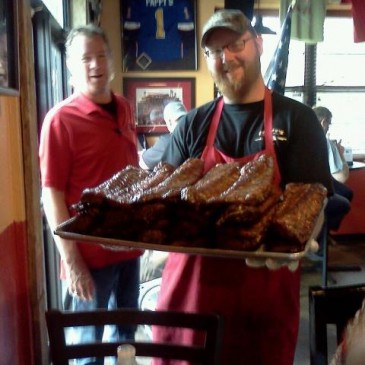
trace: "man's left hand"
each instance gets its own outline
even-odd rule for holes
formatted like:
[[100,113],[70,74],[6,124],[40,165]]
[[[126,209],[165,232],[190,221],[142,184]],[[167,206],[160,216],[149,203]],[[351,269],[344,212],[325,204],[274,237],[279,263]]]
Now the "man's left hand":
[[[294,272],[298,268],[299,264],[299,259],[285,259],[263,258],[246,258],[246,262],[247,266],[255,268],[260,268],[265,267],[271,270],[276,270],[283,267],[287,267],[290,271]],[[307,248],[308,252],[317,252],[319,247],[317,240],[311,239],[307,244]]]

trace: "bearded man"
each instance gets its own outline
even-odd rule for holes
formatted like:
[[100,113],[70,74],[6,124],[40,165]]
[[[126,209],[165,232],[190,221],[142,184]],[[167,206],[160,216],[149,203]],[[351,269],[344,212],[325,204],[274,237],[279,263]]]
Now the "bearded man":
[[[272,156],[275,162],[276,170],[275,182],[282,188],[289,182],[322,183],[332,194],[332,187],[325,136],[312,109],[298,102],[268,90],[265,86],[261,72],[260,57],[263,50],[262,37],[257,34],[244,14],[237,10],[223,10],[215,13],[203,27],[201,44],[210,73],[222,96],[190,112],[183,117],[174,131],[163,160],[177,166],[191,157],[203,159],[206,172],[217,163],[241,162],[245,163],[264,153]],[[299,323],[299,309],[300,269],[285,265],[274,268],[268,261],[263,261],[261,267],[252,267],[248,261],[243,260],[170,253],[163,274],[157,309],[162,310],[177,310],[191,312],[216,312],[224,318],[223,348],[220,364],[293,365]],[[196,344],[203,339],[187,330],[177,330],[153,328],[156,340],[161,339]],[[156,362],[155,364],[183,364],[180,362]]]

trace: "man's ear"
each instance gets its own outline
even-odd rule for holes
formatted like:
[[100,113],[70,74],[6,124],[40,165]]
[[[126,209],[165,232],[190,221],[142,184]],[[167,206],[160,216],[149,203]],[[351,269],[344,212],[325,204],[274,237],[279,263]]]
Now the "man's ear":
[[263,52],[263,39],[261,35],[257,35],[256,37],[255,35],[254,41],[256,42],[257,48],[261,57],[262,54]]

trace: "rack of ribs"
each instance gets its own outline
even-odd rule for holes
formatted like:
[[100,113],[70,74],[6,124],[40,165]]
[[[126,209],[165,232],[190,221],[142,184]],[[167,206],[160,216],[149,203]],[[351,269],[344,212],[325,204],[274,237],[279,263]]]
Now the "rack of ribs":
[[161,163],[150,173],[136,167],[129,166],[95,188],[85,189],[76,210],[76,219],[73,223],[73,231],[90,235],[116,238],[140,242],[146,242],[179,246],[190,246],[210,248],[220,248],[251,251],[264,244],[267,249],[276,251],[282,242],[290,243],[288,250],[300,250],[310,237],[327,195],[326,189],[321,184],[309,184],[293,183],[287,184],[284,191],[274,184],[275,171],[272,157],[262,153],[260,157],[243,165],[236,163],[218,164],[204,174],[204,161],[194,158],[190,158],[177,168],[165,163]]

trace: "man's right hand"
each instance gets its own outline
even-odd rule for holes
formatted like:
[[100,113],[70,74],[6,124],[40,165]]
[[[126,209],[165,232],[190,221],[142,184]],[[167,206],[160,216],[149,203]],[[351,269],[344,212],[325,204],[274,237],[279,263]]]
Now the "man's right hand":
[[68,290],[72,296],[76,296],[83,300],[87,300],[89,301],[93,299],[95,291],[95,288],[93,280],[89,270],[81,257],[68,263],[65,263],[68,286]]
[[338,140],[340,141],[336,142],[336,145],[339,152],[341,156],[343,156],[345,151],[345,147],[341,145],[342,140]]
[[[92,300],[94,295],[95,287],[89,270],[79,252],[76,242],[64,239],[54,234],[53,237],[62,260],[65,266],[68,285],[68,289],[71,295],[76,296],[84,300]],[[44,187],[42,190],[42,200],[44,209],[51,231],[54,232],[57,226],[70,218],[69,212],[67,208],[66,200],[64,192],[51,187]]]

